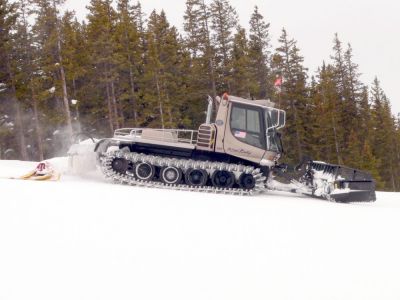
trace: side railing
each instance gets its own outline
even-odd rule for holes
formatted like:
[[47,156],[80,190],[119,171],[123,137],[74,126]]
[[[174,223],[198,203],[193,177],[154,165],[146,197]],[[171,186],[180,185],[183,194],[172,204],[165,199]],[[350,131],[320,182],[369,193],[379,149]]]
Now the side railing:
[[194,145],[198,142],[197,141],[198,131],[194,130],[178,129],[162,129],[140,128],[123,128],[115,130],[114,134],[114,138],[139,139],[143,139],[173,143],[182,143]]

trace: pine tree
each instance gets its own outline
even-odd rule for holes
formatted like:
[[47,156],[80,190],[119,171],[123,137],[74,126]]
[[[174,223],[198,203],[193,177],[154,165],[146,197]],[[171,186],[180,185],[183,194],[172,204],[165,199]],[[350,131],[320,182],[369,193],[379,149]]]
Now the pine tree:
[[18,93],[26,99],[25,104],[28,109],[32,111],[33,115],[32,120],[34,124],[35,132],[35,141],[30,142],[31,146],[30,149],[33,155],[31,155],[33,159],[43,160],[45,155],[45,148],[43,136],[44,135],[41,122],[40,105],[38,97],[38,91],[40,88],[40,78],[36,75],[40,72],[36,59],[39,55],[40,49],[34,46],[32,33],[29,29],[28,18],[31,13],[29,7],[28,1],[24,0],[20,0],[19,5],[19,16],[16,28],[16,33],[14,39],[14,52],[18,66],[19,73],[16,77],[18,84]]
[[309,144],[313,145],[313,157],[320,160],[334,162],[339,164],[343,163],[341,149],[342,126],[339,122],[340,118],[338,107],[340,104],[338,98],[338,93],[335,82],[335,74],[334,67],[330,65],[326,65],[324,61],[322,67],[318,70],[317,79],[318,80],[311,88],[311,95],[313,106],[313,110],[311,114],[313,127],[311,132],[312,136],[312,140]]
[[302,66],[303,59],[294,39],[289,38],[285,29],[283,29],[282,34],[279,40],[280,46],[276,49],[276,53],[274,57],[274,67],[284,78],[281,97],[282,101],[279,106],[283,109],[287,111],[287,125],[285,129],[287,155],[290,161],[302,160],[303,156],[307,154],[307,149],[306,135],[308,131],[309,121],[308,123],[307,108],[308,96],[306,84],[306,69]]
[[270,50],[269,52],[270,45],[269,30],[270,24],[264,21],[264,17],[260,14],[257,6],[255,6],[254,11],[251,16],[250,23],[249,50],[250,72],[252,85],[250,93],[253,97],[261,99],[272,96],[272,80],[270,80],[268,66],[270,63]]
[[216,85],[215,55],[215,51],[211,44],[210,29],[210,13],[208,8],[203,0],[186,0],[186,9],[184,17],[185,43],[187,48],[190,53],[190,64],[191,64],[189,80],[189,84],[192,88],[189,92],[189,97],[193,100],[192,104],[201,109],[198,103],[204,103],[203,99],[207,94],[211,95],[215,98],[217,95]]
[[103,91],[102,96],[106,99],[109,127],[111,132],[113,132],[115,128],[118,128],[121,120],[118,110],[118,105],[115,90],[115,81],[117,78],[116,65],[116,61],[114,53],[115,47],[113,43],[113,38],[115,30],[116,17],[116,13],[111,4],[111,0],[91,0],[89,10],[87,31],[88,39],[88,45],[90,53],[90,59],[94,68],[96,69],[95,75],[96,74],[98,82],[102,87]]
[[72,105],[73,105],[75,111],[70,113],[75,116],[74,118],[75,132],[82,132],[81,121],[79,118],[79,109],[85,107],[87,100],[82,90],[86,87],[87,83],[86,80],[86,76],[88,72],[88,65],[89,57],[87,49],[87,44],[83,27],[77,20],[73,12],[66,11],[61,22],[62,48],[63,63],[65,68],[67,85],[69,88],[68,93],[73,101]]
[[212,36],[213,47],[215,50],[216,64],[216,68],[218,76],[217,84],[220,91],[226,91],[230,92],[230,85],[228,80],[227,80],[230,74],[229,65],[230,53],[232,52],[234,41],[234,36],[233,29],[237,28],[238,22],[238,17],[235,9],[231,6],[227,0],[213,0],[210,6],[211,27],[213,31]]
[[163,10],[159,15],[154,10],[149,17],[147,37],[148,49],[146,60],[145,73],[145,92],[144,99],[146,102],[146,108],[151,118],[147,123],[160,126],[163,128],[170,127],[179,122],[180,118],[178,112],[175,108],[181,104],[182,98],[185,93],[185,88],[182,82],[182,72],[181,74],[182,61],[181,50],[179,44],[178,35],[175,27],[170,27]]
[[140,33],[136,24],[134,7],[131,7],[128,0],[119,0],[117,4],[117,13],[118,19],[115,30],[114,38],[116,58],[118,66],[120,95],[119,98],[122,103],[122,109],[128,113],[127,118],[133,117],[133,125],[137,128],[139,120],[138,121],[137,103],[139,99],[138,94],[138,78],[143,54],[140,45]]
[[231,55],[230,68],[232,74],[229,78],[229,82],[231,87],[231,92],[235,95],[250,99],[250,65],[248,53],[249,51],[248,47],[248,43],[245,29],[239,27],[234,37],[234,44]]
[[[63,112],[66,125],[66,131],[67,139],[71,142],[73,134],[72,121],[69,101],[66,75],[62,53],[62,48],[61,23],[58,15],[59,13],[59,7],[63,4],[65,0],[32,0],[36,7],[36,21],[33,29],[35,41],[40,46],[40,64],[48,74],[46,75],[53,80],[47,80],[47,88],[52,91],[55,87],[55,93],[51,92],[61,104],[60,107]],[[61,96],[61,101],[57,98]]]
[[131,7],[131,11],[133,20],[137,29],[140,39],[140,43],[139,47],[143,53],[146,49],[146,40],[145,23],[144,18],[145,20],[145,15],[142,10],[141,3],[138,1],[136,4]]
[[363,90],[363,86],[360,80],[359,66],[353,62],[353,50],[350,44],[348,44],[348,47],[344,54],[345,65],[346,69],[347,77],[346,79],[349,91],[348,92],[351,105],[350,107],[352,110],[353,116],[357,116],[357,105],[360,101],[359,100],[361,94]]
[[341,102],[338,108],[340,111],[340,122],[344,128],[343,132],[344,136],[342,138],[343,141],[341,151],[347,157],[346,149],[350,146],[349,135],[352,129],[356,127],[360,127],[358,109],[363,87],[359,79],[360,75],[358,71],[358,65],[353,62],[353,57],[351,45],[349,44],[346,51],[343,50],[342,43],[339,39],[337,33],[334,39],[334,43],[332,59],[335,67],[335,79],[339,98]]
[[375,78],[372,86],[371,93],[373,108],[372,112],[373,116],[373,128],[374,128],[372,149],[373,155],[380,160],[379,169],[379,173],[384,183],[384,188],[388,190],[396,190],[396,169],[398,169],[398,165],[396,165],[396,161],[395,124],[393,116],[392,116],[389,102],[385,94],[380,85],[379,79]]
[[203,3],[202,0],[186,0],[186,10],[184,16],[184,29],[186,33],[186,46],[189,50],[192,57],[195,59],[201,54],[201,47],[202,47],[201,43],[204,42],[202,34],[202,29],[203,24],[201,22],[202,12],[203,14],[202,7]]
[[347,73],[343,51],[342,43],[339,39],[338,35],[336,32],[334,39],[334,43],[333,50],[334,52],[331,58],[333,61],[335,69],[335,78],[338,89],[339,95],[341,98],[341,100],[345,100],[347,95],[348,88],[346,78],[347,80]]
[[396,181],[397,191],[399,191],[400,189],[400,113],[399,113],[396,119],[395,126],[395,163],[396,161],[395,166],[398,166],[395,168],[396,176]]
[[[348,91],[345,93],[347,94],[346,99],[344,103],[344,109],[342,117],[342,121],[349,131],[355,128],[361,127],[362,125],[360,121],[359,109],[363,88],[363,86],[359,79],[360,75],[358,71],[358,65],[353,62],[352,46],[348,43],[348,47],[344,54],[345,65],[346,69],[347,78],[346,79]],[[358,140],[362,138],[361,136],[358,136]]]
[[360,170],[364,170],[369,172],[373,178],[376,183],[378,189],[382,189],[384,186],[379,170],[379,166],[381,165],[381,160],[375,157],[373,153],[370,145],[368,141],[365,141],[361,152],[361,164],[358,166]]
[[366,143],[370,145],[372,141],[371,140],[373,130],[372,121],[371,106],[369,100],[369,94],[368,87],[363,85],[362,90],[360,95],[359,112],[359,122],[360,126],[358,128],[358,133],[361,144],[364,145]]
[[363,161],[363,156],[361,155],[361,151],[362,145],[360,145],[360,142],[357,134],[355,130],[356,129],[352,129],[349,135],[348,141],[348,146],[346,150],[346,154],[344,162],[345,165],[353,168],[360,169],[362,165]]
[[21,106],[21,101],[18,97],[17,91],[16,71],[15,61],[12,56],[13,50],[12,32],[16,23],[18,15],[17,14],[17,6],[15,3],[11,4],[6,0],[1,0],[0,4],[0,68],[2,81],[6,82],[7,91],[11,99],[10,105],[14,106],[15,114],[15,119],[20,155],[23,160],[28,160],[27,145],[25,135],[25,128],[23,122],[23,112]]

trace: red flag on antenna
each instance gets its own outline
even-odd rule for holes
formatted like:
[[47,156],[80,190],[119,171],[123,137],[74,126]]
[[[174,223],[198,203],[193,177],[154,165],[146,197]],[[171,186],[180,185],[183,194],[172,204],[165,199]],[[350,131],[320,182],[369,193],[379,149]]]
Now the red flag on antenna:
[[283,82],[283,80],[281,76],[278,76],[275,81],[274,86],[277,87],[281,87]]

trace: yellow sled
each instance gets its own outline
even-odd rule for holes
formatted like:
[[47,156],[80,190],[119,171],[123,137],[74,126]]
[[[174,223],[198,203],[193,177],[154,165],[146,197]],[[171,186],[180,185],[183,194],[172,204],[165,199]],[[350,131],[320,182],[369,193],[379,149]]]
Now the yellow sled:
[[49,174],[43,175],[36,175],[35,172],[31,172],[27,174],[18,178],[12,178],[15,179],[29,180],[42,181],[56,181],[60,180],[60,174],[56,173]]
[[[60,174],[56,172],[53,170],[48,162],[42,162],[37,166],[35,170],[33,170],[26,174],[22,176],[18,177],[13,177],[9,179],[12,179],[30,180],[39,181],[58,181],[60,178]],[[40,172],[47,168],[48,172]]]

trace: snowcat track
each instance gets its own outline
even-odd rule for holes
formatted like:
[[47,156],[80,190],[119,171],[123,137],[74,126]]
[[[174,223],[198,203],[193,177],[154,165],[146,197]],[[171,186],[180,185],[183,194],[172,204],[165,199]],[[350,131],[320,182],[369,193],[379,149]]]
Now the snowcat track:
[[[154,188],[200,192],[235,195],[253,195],[265,191],[265,182],[267,178],[263,175],[260,169],[249,166],[234,164],[222,163],[206,161],[199,161],[187,159],[178,159],[168,158],[131,152],[120,151],[107,152],[101,159],[101,169],[106,178],[111,179],[115,182],[136,186]],[[117,158],[122,158],[134,164],[141,162],[145,162],[157,167],[175,167],[182,170],[187,170],[191,168],[200,168],[206,170],[210,175],[215,171],[227,171],[235,173],[248,174],[252,174],[256,182],[254,188],[249,190],[240,188],[222,188],[211,186],[192,186],[185,184],[167,184],[160,181],[146,181],[137,179],[134,175],[122,174],[115,171],[112,167],[112,161]]]

